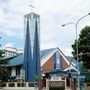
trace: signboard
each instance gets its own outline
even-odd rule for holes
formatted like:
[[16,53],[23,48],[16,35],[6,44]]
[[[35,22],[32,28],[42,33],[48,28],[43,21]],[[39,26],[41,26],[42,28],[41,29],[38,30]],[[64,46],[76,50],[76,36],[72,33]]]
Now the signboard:
[[49,80],[48,83],[47,90],[65,90],[65,81],[64,80],[62,81],[57,81]]
[[49,87],[65,87],[65,81],[49,81]]

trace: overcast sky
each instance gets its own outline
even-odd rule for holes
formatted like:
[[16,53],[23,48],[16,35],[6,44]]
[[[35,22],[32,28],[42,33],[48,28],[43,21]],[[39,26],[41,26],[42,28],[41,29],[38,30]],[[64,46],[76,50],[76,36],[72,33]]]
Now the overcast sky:
[[[76,23],[78,19],[85,15],[87,15],[90,11],[90,0],[34,0],[34,1],[32,0],[35,7],[34,12],[35,12],[40,15],[40,23],[41,27],[40,31],[41,37],[41,49],[53,48],[58,47],[62,50],[65,55],[71,55],[72,48],[71,47],[71,43],[72,45],[75,39],[75,26],[72,24],[70,24],[64,27],[61,27],[61,25],[67,23],[72,22]],[[0,0],[0,36],[3,38],[0,40],[0,44],[2,44],[2,48],[9,46],[15,47],[19,49],[23,49],[24,45],[24,15],[31,12],[31,7],[30,9],[29,5],[31,2],[31,0]],[[80,21],[78,25],[78,33],[79,35],[80,31],[84,26],[89,25],[90,25],[90,16],[88,16]]]

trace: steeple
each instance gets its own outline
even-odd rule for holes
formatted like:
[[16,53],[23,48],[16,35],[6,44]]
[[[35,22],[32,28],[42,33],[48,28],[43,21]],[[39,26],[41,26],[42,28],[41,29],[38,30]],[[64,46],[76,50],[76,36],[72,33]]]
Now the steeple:
[[[33,70],[33,61],[32,61],[32,55],[31,54],[30,30],[29,30],[29,20],[27,19],[27,27],[26,27],[26,38],[25,38],[25,47],[24,47],[24,64],[23,64],[24,70],[25,70],[25,79],[26,81],[33,81],[33,73],[32,70]],[[32,74],[31,74],[32,73]]]
[[[25,39],[24,54],[24,64],[25,76],[25,80],[31,82],[36,82],[36,77],[39,77],[40,75],[40,15],[37,14],[33,12],[30,13],[25,15],[24,17],[25,19],[24,18],[25,22],[25,27],[26,35],[25,33],[26,37]],[[32,4],[31,8],[33,6]]]
[[33,58],[35,65],[34,66],[35,70],[35,74],[33,74],[37,77],[41,76],[40,75],[40,65],[41,67],[40,62],[40,46],[38,33],[38,29],[37,20],[35,20],[35,31],[34,42],[34,46],[33,50],[34,48],[33,52],[34,50],[33,54]]

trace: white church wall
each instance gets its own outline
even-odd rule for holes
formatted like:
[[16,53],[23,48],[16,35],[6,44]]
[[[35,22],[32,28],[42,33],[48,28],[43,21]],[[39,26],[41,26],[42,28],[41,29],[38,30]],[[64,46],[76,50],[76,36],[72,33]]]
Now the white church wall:
[[11,74],[11,76],[16,76],[16,67],[12,67]]

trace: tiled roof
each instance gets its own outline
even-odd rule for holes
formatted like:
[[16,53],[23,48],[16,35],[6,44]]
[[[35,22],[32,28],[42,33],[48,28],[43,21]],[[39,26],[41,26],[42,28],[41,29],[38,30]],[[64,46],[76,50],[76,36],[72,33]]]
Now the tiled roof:
[[6,66],[14,66],[18,65],[23,64],[23,59],[24,55],[21,55],[17,56],[9,61],[9,64]]
[[[9,64],[6,66],[14,66],[18,65],[23,64],[24,57],[23,53],[22,55],[14,56],[14,58],[12,57],[13,58],[8,57],[10,58],[4,58],[7,60],[9,60],[10,59]],[[47,56],[57,48],[50,48],[52,49],[41,50],[41,60]],[[67,57],[67,60],[71,61],[68,59],[71,59]]]
[[[11,59],[10,58],[9,65],[6,66],[14,66],[18,65],[23,64],[24,57],[23,53],[22,55],[17,56]],[[49,49],[43,50],[41,52],[41,61],[42,59],[42,58],[46,56],[56,48],[51,48],[53,49]],[[7,59],[8,59],[8,58],[7,57]]]
[[71,56],[66,56],[67,59],[71,62],[76,63],[76,60]]
[[41,53],[41,59],[46,56],[55,49],[57,48],[52,48],[50,49],[42,50]]

